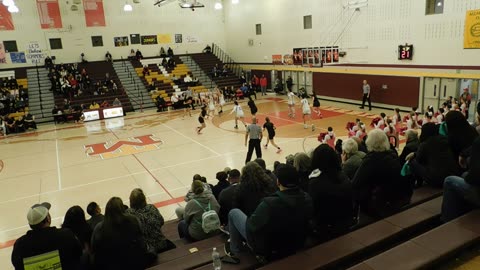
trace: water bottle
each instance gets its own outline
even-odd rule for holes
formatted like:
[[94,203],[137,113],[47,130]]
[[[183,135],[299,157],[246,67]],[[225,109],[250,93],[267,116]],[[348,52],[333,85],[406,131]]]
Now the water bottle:
[[222,263],[221,260],[220,255],[216,248],[214,246],[212,254],[213,268],[215,270],[221,270]]

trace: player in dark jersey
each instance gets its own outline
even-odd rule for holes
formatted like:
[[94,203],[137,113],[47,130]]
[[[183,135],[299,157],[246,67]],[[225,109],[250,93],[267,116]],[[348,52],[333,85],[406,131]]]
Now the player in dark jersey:
[[267,141],[264,147],[265,147],[266,150],[270,141],[272,145],[277,148],[277,153],[279,153],[282,151],[280,147],[277,145],[276,144],[274,140],[276,127],[274,125],[270,120],[269,117],[266,117],[265,120],[266,121],[264,125],[263,126],[263,130],[267,130],[268,135],[267,137]]
[[201,125],[202,126],[197,127],[197,134],[201,134],[201,132],[205,127],[206,129],[205,118],[207,114],[206,106],[203,106],[201,109],[200,116],[199,114],[198,120]]

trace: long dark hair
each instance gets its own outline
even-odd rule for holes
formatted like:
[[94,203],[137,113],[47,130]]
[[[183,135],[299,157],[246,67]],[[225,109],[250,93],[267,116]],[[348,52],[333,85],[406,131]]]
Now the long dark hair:
[[422,125],[420,137],[420,143],[427,141],[430,138],[438,135],[439,134],[439,130],[436,124],[434,123],[424,123],[426,124]]
[[105,214],[104,223],[107,226],[115,226],[119,225],[126,219],[125,212],[125,207],[121,198],[117,197],[112,197],[107,203],[105,210]]
[[247,163],[242,169],[240,187],[244,189],[254,192],[259,192],[267,194],[273,191],[273,186],[271,178],[267,175],[264,169],[262,169],[258,163],[252,161]]
[[340,161],[336,152],[327,144],[320,144],[314,151],[312,157],[311,163],[311,167],[313,170],[318,169],[323,173],[321,174],[326,174],[333,178],[341,171],[341,166]]
[[62,228],[67,228],[71,230],[80,241],[84,244],[89,244],[92,233],[92,230],[86,221],[84,210],[80,206],[76,205],[69,208],[66,213],[64,219],[62,226]]

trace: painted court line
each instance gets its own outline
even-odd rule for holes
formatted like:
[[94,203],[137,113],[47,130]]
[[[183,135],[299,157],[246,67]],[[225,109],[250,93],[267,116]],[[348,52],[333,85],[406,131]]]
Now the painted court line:
[[211,148],[205,145],[204,145],[190,137],[189,137],[178,131],[167,125],[168,124],[161,123],[161,125],[162,125],[174,132],[183,137],[197,144],[210,151],[218,156],[220,156],[222,155]]

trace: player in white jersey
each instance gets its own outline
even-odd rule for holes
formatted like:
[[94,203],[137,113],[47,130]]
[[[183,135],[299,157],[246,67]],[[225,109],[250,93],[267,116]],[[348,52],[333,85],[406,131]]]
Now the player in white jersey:
[[[307,118],[310,122],[311,118],[311,109],[308,100],[308,96],[305,94],[302,99],[301,102],[303,117],[304,127],[305,129],[308,128],[307,122]],[[313,132],[315,129],[315,128],[314,124],[311,124],[311,128]]]
[[291,118],[295,118],[295,100],[296,96],[295,95],[290,88],[289,91],[287,95],[288,103],[289,112],[288,115]]
[[238,129],[238,120],[240,120],[244,125],[246,128],[246,125],[244,121],[244,113],[242,108],[238,103],[237,101],[234,101],[234,106],[232,112],[229,114],[235,113],[235,129]]

